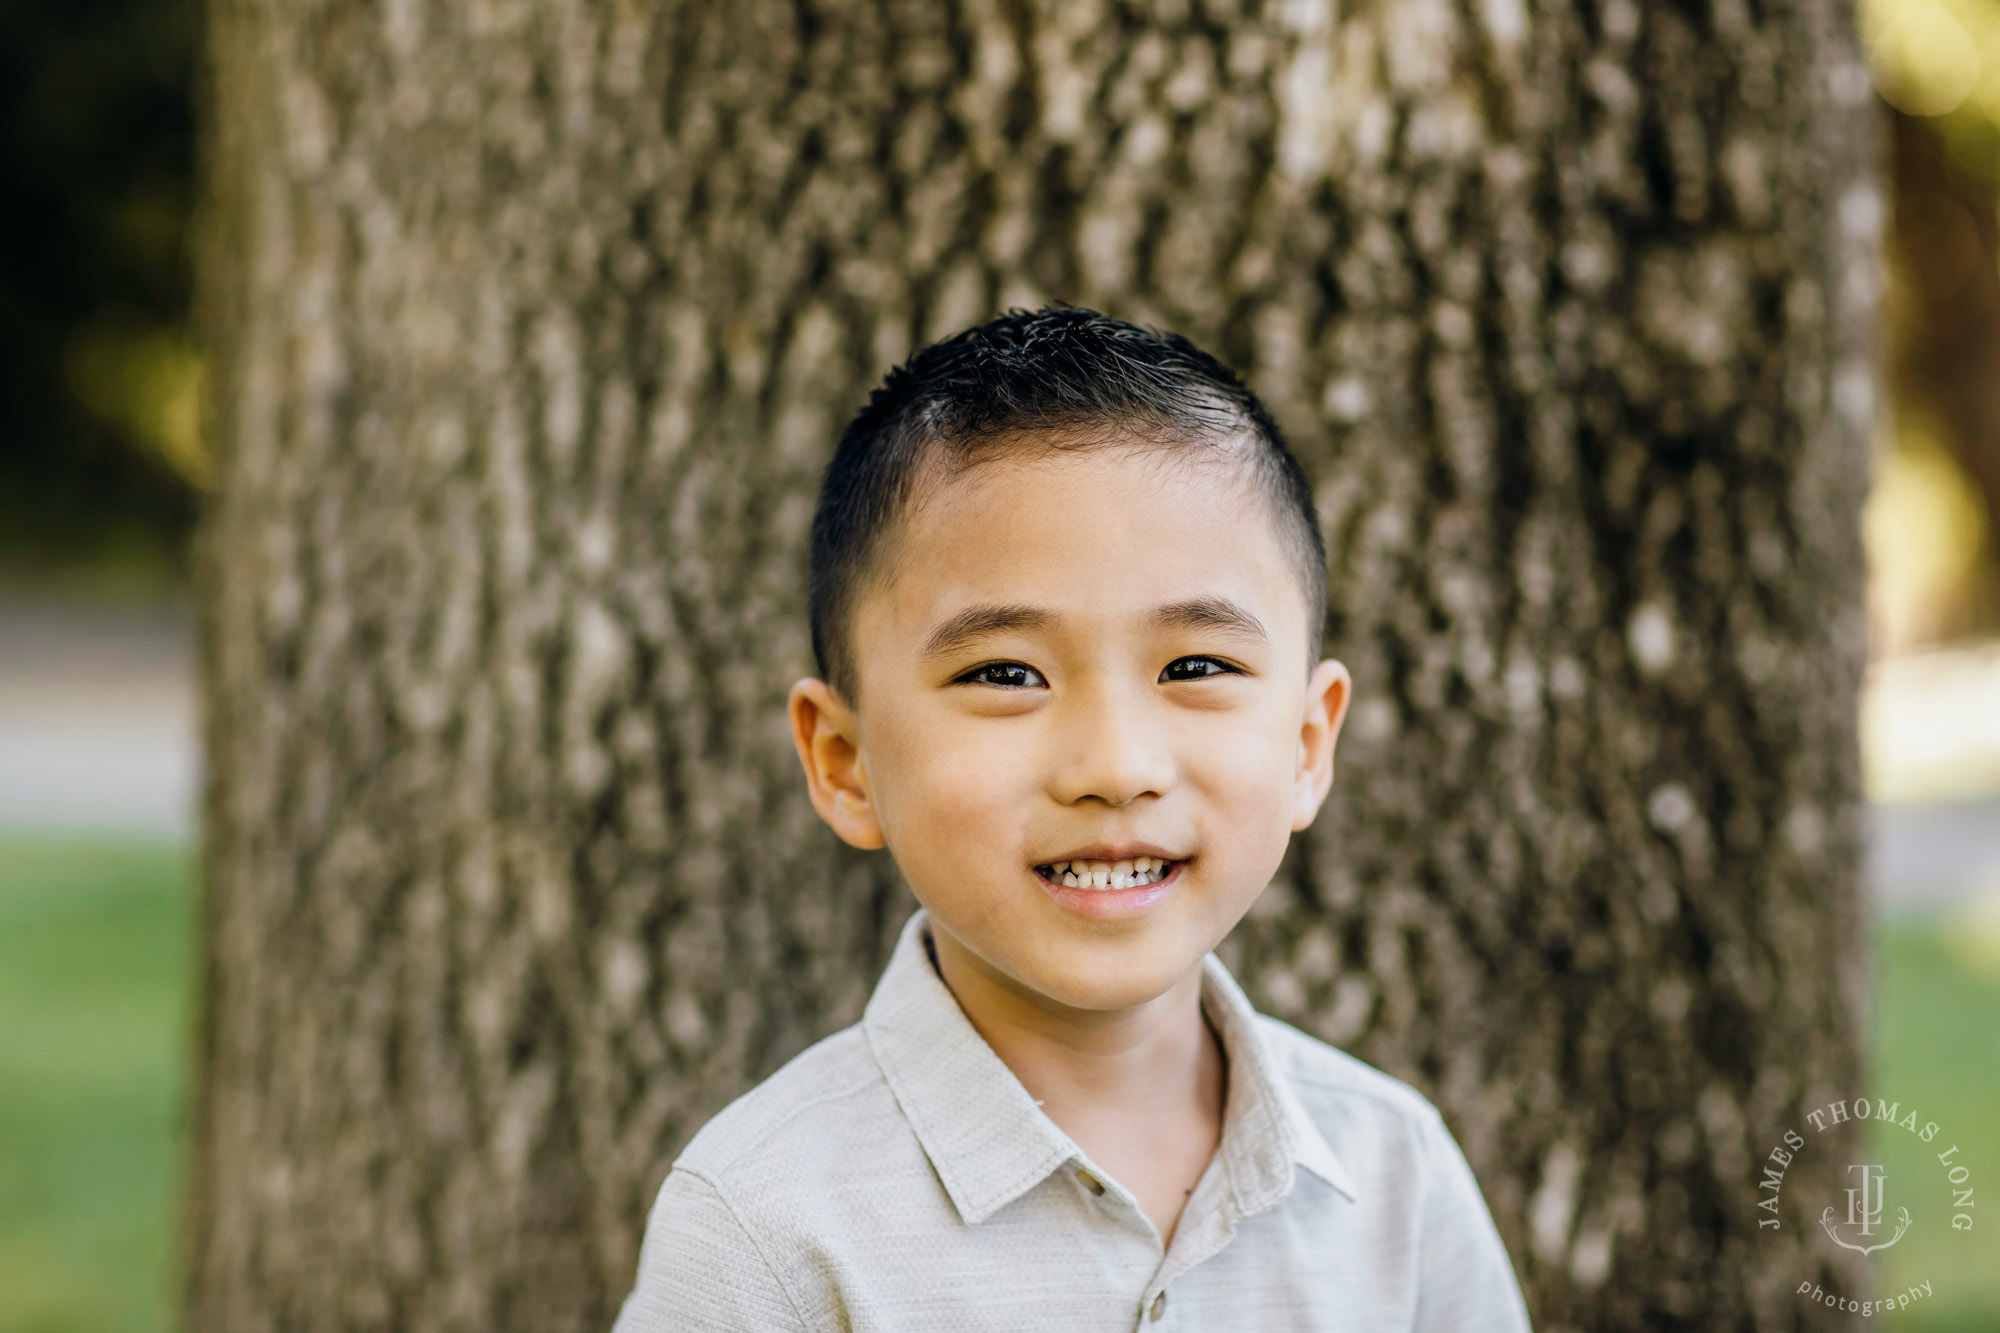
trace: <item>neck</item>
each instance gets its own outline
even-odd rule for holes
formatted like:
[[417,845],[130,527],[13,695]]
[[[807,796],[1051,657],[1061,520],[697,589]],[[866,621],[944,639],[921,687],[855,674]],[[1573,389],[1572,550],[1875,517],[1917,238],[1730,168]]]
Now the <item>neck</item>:
[[935,923],[931,925],[939,973],[974,1027],[1057,1124],[1081,1141],[1095,1119],[1114,1115],[1128,1125],[1135,1111],[1220,1119],[1224,1084],[1222,1050],[1201,1009],[1201,963],[1165,992],[1144,1004],[1117,1010],[1082,1010],[1053,1005],[1023,992]]

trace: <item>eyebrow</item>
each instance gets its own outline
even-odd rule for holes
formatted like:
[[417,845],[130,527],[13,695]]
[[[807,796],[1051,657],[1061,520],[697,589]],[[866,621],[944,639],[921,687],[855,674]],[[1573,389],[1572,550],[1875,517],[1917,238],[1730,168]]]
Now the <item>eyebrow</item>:
[[[1061,617],[1044,609],[1022,605],[984,605],[967,608],[940,624],[925,641],[921,656],[939,659],[953,654],[981,639],[1008,632],[1048,629],[1061,623]],[[1147,617],[1156,627],[1218,630],[1269,643],[1269,634],[1257,616],[1227,598],[1206,596],[1161,605]]]

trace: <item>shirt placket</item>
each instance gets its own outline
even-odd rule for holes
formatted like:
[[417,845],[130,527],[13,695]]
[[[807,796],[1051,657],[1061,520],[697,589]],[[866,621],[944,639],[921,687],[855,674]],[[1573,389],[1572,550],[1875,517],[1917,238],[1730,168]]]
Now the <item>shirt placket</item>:
[[[1174,1296],[1174,1287],[1192,1270],[1225,1247],[1235,1233],[1225,1162],[1220,1152],[1198,1183],[1171,1242],[1142,1291],[1134,1327],[1142,1332],[1161,1333],[1183,1325]],[[1073,1161],[1068,1168],[1087,1194],[1087,1205],[1113,1212],[1120,1224],[1145,1233],[1158,1245],[1158,1233],[1130,1193],[1086,1164]]]
[[1064,1168],[1081,1188],[1083,1207],[1127,1231],[1146,1237],[1156,1258],[1138,1302],[1137,1328],[1158,1330],[1173,1326],[1167,1320],[1167,1312],[1172,1303],[1159,1283],[1166,1259],[1160,1252],[1157,1230],[1138,1205],[1136,1197],[1110,1177],[1099,1172],[1086,1159],[1075,1158]]

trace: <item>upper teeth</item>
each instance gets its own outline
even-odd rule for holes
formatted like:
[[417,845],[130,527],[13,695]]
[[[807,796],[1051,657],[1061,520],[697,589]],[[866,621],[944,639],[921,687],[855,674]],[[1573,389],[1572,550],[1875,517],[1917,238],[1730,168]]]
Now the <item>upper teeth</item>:
[[1079,861],[1057,862],[1046,867],[1049,878],[1068,887],[1104,889],[1119,889],[1135,887],[1156,882],[1164,877],[1171,862],[1153,857],[1140,857],[1128,860],[1113,861]]

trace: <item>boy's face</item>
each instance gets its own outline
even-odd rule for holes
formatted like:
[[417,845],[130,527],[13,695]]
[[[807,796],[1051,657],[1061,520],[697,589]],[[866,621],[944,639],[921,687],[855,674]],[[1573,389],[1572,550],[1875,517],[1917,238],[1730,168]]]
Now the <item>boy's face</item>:
[[[1309,674],[1305,598],[1267,500],[1236,459],[1110,446],[991,460],[920,494],[886,556],[888,577],[859,597],[848,626],[860,695],[852,709],[817,679],[794,686],[790,716],[816,808],[848,843],[887,847],[938,930],[995,982],[1037,1003],[1097,1011],[1139,1005],[1174,987],[1237,922],[1276,871],[1292,831],[1309,825],[1331,781],[1333,747],[1349,696],[1345,668],[1324,660]],[[1137,853],[1170,863],[1127,889],[1067,886],[1049,867],[1062,861],[1128,861]]]

